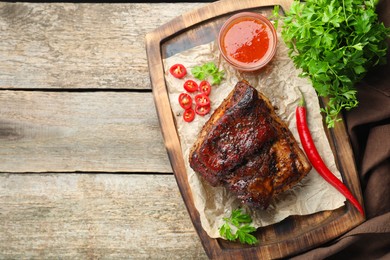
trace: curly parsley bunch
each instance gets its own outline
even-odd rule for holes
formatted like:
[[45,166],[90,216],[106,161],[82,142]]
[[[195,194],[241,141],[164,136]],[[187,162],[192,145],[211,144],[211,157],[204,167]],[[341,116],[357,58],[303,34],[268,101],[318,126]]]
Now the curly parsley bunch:
[[375,8],[378,1],[346,0],[309,0],[302,2],[295,0],[283,19],[282,38],[290,49],[289,54],[297,67],[302,69],[301,76],[309,77],[319,96],[329,97],[329,103],[322,111],[326,113],[326,122],[329,127],[333,127],[336,121],[341,120],[338,116],[343,109],[349,110],[357,106],[358,102],[354,85],[362,79],[370,68],[386,62],[387,44],[386,40],[390,35],[390,28],[386,28],[383,23],[379,23]]

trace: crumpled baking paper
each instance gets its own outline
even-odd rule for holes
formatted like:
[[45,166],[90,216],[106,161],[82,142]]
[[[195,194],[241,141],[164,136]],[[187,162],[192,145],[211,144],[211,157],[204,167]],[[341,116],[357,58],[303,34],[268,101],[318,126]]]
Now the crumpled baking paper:
[[[219,237],[219,227],[224,223],[222,218],[230,215],[232,211],[239,207],[243,207],[238,199],[231,193],[223,187],[213,187],[209,184],[189,166],[189,152],[197,137],[202,127],[210,117],[213,112],[230,92],[239,80],[244,79],[270,99],[279,117],[286,122],[296,140],[300,143],[295,120],[295,110],[300,99],[300,94],[298,88],[304,93],[308,114],[308,122],[315,144],[324,161],[333,173],[341,180],[341,176],[336,167],[335,160],[325,133],[317,95],[311,84],[307,79],[298,77],[300,71],[295,68],[293,62],[288,56],[288,50],[278,33],[277,53],[273,59],[260,73],[246,73],[238,72],[222,59],[216,42],[201,45],[181,52],[163,60],[165,72],[165,76],[171,107],[175,117],[177,130],[180,138],[182,151],[187,171],[188,179],[193,196],[195,206],[199,213],[202,226],[209,236],[213,238]],[[345,199],[338,191],[320,177],[313,168],[310,173],[298,184],[293,188],[276,197],[267,210],[253,209],[243,206],[252,216],[253,224],[256,228],[277,223],[291,215],[306,215],[325,210],[333,210],[344,205]],[[190,72],[194,66],[198,66],[210,61],[214,62],[221,69],[225,71],[225,77],[221,84],[213,87],[210,95],[211,105],[211,112],[204,117],[197,115],[192,123],[184,122],[182,115],[183,111],[178,102],[178,96],[184,91],[183,84],[187,79],[194,79]],[[176,63],[181,63],[189,70],[185,79],[177,79],[169,74],[169,68]]]

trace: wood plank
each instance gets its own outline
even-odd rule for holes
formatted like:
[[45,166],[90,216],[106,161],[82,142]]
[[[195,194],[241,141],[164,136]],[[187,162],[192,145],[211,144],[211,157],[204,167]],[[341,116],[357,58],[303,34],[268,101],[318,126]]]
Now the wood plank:
[[151,93],[121,92],[59,92],[37,91],[0,91],[0,172],[72,172],[76,171],[99,172],[172,172],[162,139],[159,125]]
[[54,258],[79,259],[182,259],[207,259],[205,253],[188,216],[173,175],[99,174],[38,174],[34,175],[12,174],[0,174],[0,235],[0,259],[50,259]]
[[0,37],[1,41],[0,56],[0,88],[91,88],[114,89],[150,89],[150,83],[144,42],[145,34],[181,14],[204,4],[200,3],[118,4],[40,3],[0,3]]

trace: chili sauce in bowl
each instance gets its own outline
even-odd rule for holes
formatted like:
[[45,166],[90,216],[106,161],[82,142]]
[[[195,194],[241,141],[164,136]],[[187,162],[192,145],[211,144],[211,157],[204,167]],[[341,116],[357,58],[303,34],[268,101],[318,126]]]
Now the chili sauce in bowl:
[[277,37],[275,28],[271,22],[265,17],[259,14],[250,12],[242,12],[232,16],[224,23],[219,32],[218,43],[220,51],[225,60],[235,68],[241,71],[256,71],[267,65],[274,56],[276,51]]

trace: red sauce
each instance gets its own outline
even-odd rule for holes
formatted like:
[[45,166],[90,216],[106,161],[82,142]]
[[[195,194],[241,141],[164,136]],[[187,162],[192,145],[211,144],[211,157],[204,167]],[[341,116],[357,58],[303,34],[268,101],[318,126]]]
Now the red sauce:
[[262,59],[266,54],[272,42],[272,34],[268,26],[264,22],[252,17],[243,17],[232,22],[226,29],[226,32],[222,38],[221,46],[226,55],[238,63],[243,63],[246,65],[251,65],[256,63]]

